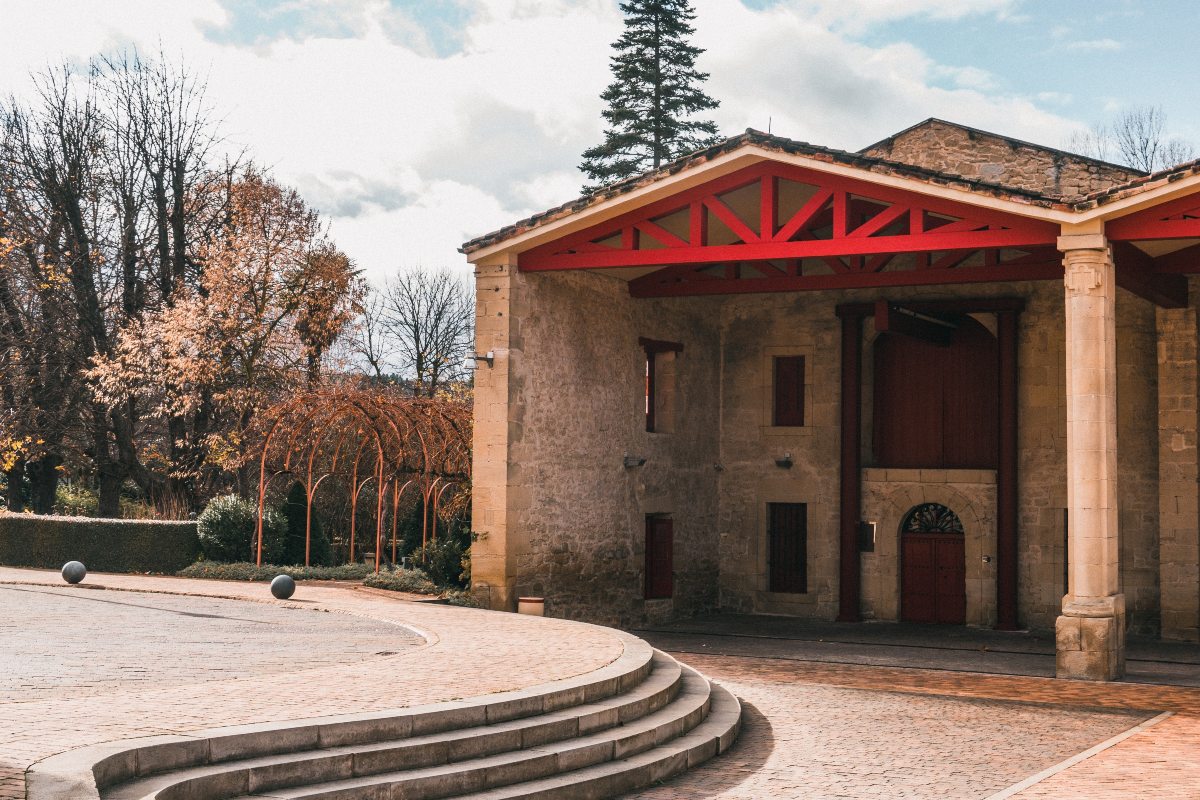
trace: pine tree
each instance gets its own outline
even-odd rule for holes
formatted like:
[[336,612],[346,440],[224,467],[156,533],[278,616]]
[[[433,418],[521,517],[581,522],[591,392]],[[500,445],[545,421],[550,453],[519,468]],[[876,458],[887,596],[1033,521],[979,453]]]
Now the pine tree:
[[612,47],[618,52],[611,60],[614,79],[601,96],[608,106],[602,115],[608,124],[603,143],[584,152],[580,168],[590,180],[603,184],[626,178],[659,166],[689,152],[706,146],[718,139],[715,122],[688,118],[696,113],[716,108],[719,104],[702,90],[701,85],[710,76],[694,69],[695,58],[704,51],[687,43],[695,28],[690,24],[695,17],[690,0],[629,0],[619,5],[625,16],[625,31]]

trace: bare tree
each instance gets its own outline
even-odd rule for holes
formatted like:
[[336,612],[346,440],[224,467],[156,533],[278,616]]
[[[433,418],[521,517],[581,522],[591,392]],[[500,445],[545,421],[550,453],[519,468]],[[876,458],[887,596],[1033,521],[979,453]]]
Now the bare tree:
[[1154,172],[1196,158],[1196,148],[1189,142],[1167,134],[1166,114],[1160,106],[1137,106],[1125,110],[1110,124],[1095,124],[1087,130],[1074,133],[1067,141],[1066,149],[1103,160],[1111,158],[1135,169],[1145,172]]
[[468,283],[453,276],[448,269],[430,271],[417,268],[400,271],[386,282],[384,288],[367,300],[356,337],[356,350],[378,379],[394,371],[412,380],[414,395],[434,396],[438,390],[464,378],[463,360],[473,345],[474,317],[474,295]]

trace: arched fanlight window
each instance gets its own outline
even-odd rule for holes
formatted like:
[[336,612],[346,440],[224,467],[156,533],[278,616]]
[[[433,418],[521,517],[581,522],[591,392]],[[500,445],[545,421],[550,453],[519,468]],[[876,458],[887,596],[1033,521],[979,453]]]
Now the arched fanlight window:
[[901,529],[905,533],[956,533],[960,534],[964,532],[960,519],[954,512],[945,506],[935,503],[926,503],[913,507],[905,517]]

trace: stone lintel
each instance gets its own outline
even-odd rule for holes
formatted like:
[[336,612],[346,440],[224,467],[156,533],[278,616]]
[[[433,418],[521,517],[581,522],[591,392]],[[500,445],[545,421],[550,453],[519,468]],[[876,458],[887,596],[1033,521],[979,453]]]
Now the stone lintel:
[[1109,243],[1103,234],[1071,234],[1057,237],[1057,249],[1064,252],[1075,250],[1106,250]]

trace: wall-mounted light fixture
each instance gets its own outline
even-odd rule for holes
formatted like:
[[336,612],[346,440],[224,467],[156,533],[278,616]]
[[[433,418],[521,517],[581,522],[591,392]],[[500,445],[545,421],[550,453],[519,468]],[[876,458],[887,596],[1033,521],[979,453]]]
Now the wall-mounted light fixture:
[[623,465],[625,469],[630,469],[643,466],[647,460],[645,457],[633,456],[627,453],[625,453],[623,457]]
[[785,453],[782,457],[775,459],[775,466],[786,469],[790,469],[793,465],[793,459],[791,453]]
[[489,350],[483,355],[469,355],[464,358],[463,363],[464,369],[470,370],[474,370],[478,369],[480,361],[486,362],[487,366],[491,369],[494,365],[494,360],[495,356],[494,351]]

